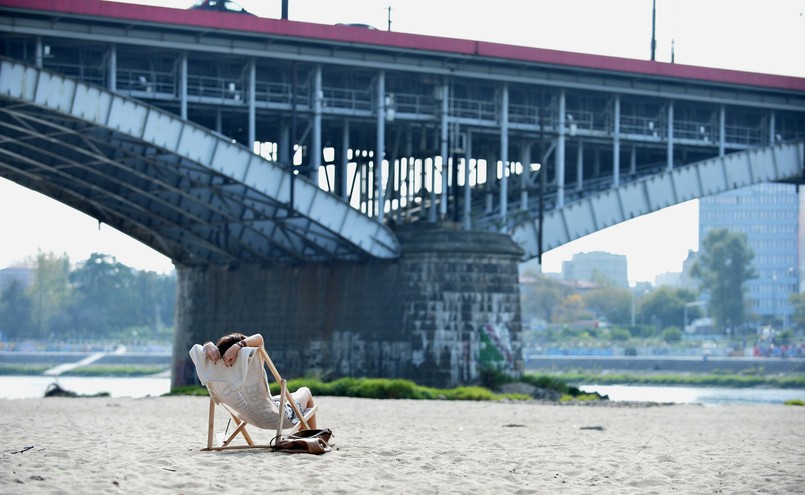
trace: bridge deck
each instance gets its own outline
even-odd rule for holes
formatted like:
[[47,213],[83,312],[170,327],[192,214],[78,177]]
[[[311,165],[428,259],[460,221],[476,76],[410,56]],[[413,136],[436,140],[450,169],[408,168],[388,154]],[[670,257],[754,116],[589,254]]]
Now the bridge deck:
[[370,257],[389,258],[399,256],[399,244],[391,231],[373,219],[362,215],[336,196],[329,195],[307,180],[216,134],[159,109],[96,87],[38,68],[6,60],[0,61],[0,125],[4,138],[0,146],[0,175],[57,199],[104,222],[156,249],[181,265],[259,263],[278,261],[324,261]]
[[[594,194],[625,198],[624,185],[726,155],[805,139],[805,79],[570,53],[473,41],[312,24],[201,11],[190,11],[90,0],[0,0],[0,54],[146,103],[240,143],[351,204],[356,211],[382,222],[454,220],[468,228],[513,231],[536,217],[541,202],[545,211],[560,210]],[[394,241],[368,227],[347,226],[337,219],[301,220],[289,211],[306,211],[316,202],[323,211],[333,210],[331,198],[308,190],[308,205],[286,208],[288,193],[264,204],[249,195],[255,190],[218,182],[220,171],[190,166],[167,149],[141,165],[140,179],[156,170],[166,178],[159,185],[162,196],[148,193],[135,181],[112,176],[113,183],[132,185],[123,197],[107,198],[118,207],[86,202],[91,188],[72,187],[72,200],[66,190],[47,190],[33,177],[10,172],[3,175],[82,209],[180,260],[253,260],[350,258],[357,252],[395,252]],[[144,204],[129,200],[134,194],[150,205],[160,203],[170,228],[204,247],[202,252],[181,254],[170,246],[171,235],[154,236],[148,219],[141,217],[137,225],[124,225],[123,218],[136,219]],[[180,176],[200,193],[176,192]],[[562,243],[571,238],[549,226],[548,237]],[[354,231],[368,243],[340,242]],[[274,244],[270,252],[255,252],[253,244]],[[244,216],[240,223],[221,221],[228,214]],[[167,137],[155,132],[153,144],[160,145]],[[223,254],[235,243],[238,253]]]

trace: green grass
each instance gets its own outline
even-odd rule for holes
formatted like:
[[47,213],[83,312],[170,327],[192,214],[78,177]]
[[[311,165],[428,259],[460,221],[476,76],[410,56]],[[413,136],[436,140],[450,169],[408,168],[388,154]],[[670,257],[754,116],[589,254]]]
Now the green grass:
[[[63,373],[62,376],[105,377],[136,377],[153,375],[165,371],[165,367],[151,366],[117,365],[105,366],[94,366],[90,365],[77,368],[73,370]],[[53,365],[43,365],[39,364],[31,365],[12,365],[4,364],[0,366],[0,375],[11,375],[15,376],[34,375],[41,375],[47,370],[53,368]]]
[[785,401],[784,405],[801,406],[805,406],[805,401],[800,399],[793,399]]
[[39,375],[48,369],[49,369],[53,366],[41,365],[16,365],[2,364],[0,367],[0,375],[13,375],[17,376],[22,375]]
[[805,374],[789,375],[782,376],[778,375],[711,374],[629,374],[623,373],[617,374],[611,373],[603,374],[570,372],[572,373],[542,374],[527,373],[522,380],[531,383],[536,380],[550,381],[554,379],[568,383],[593,383],[602,385],[613,384],[662,385],[697,386],[716,386],[741,388],[754,387],[805,388]]
[[[554,375],[525,373],[521,378],[521,381],[540,388],[555,390],[563,394],[571,394],[572,392],[571,387],[568,386],[566,379]],[[578,393],[578,389],[574,390]]]
[[[770,386],[782,388],[805,388],[805,375],[781,376],[707,375],[677,375],[585,374],[579,373],[545,374],[525,373],[520,381],[539,387],[557,391],[561,393],[560,402],[600,400],[596,394],[589,394],[569,383],[626,384],[647,384],[694,386],[756,387]],[[512,400],[531,400],[530,396],[522,394],[498,394],[485,387],[459,387],[451,389],[442,389],[420,386],[411,381],[398,379],[343,378],[330,382],[325,382],[315,379],[297,379],[289,382],[289,389],[294,390],[302,386],[308,386],[315,395],[357,397],[367,398],[469,400],[482,401],[507,399]],[[206,388],[191,386],[173,390],[170,395],[207,395]],[[271,384],[272,394],[276,394],[280,391],[276,384]]]
[[564,394],[559,398],[559,402],[565,402],[576,401],[585,402],[592,401],[596,401],[601,399],[601,397],[595,394],[590,394],[582,393],[577,395]]
[[117,366],[85,366],[63,373],[62,376],[82,376],[86,377],[90,376],[97,377],[137,377],[153,375],[165,371],[165,367],[145,366],[128,366],[121,365]]
[[186,386],[177,387],[170,389],[172,390],[168,393],[164,395],[168,396],[209,396],[206,388],[201,386],[195,385],[188,385]]
[[[303,386],[309,387],[315,396],[331,396],[369,398],[377,399],[452,400],[490,401],[511,400],[531,400],[530,396],[523,394],[501,394],[495,393],[484,387],[472,386],[466,386],[447,389],[443,389],[421,386],[409,380],[399,379],[364,378],[343,378],[328,382],[323,382],[317,379],[302,379],[289,380],[288,387],[291,391]],[[188,386],[174,389],[167,395],[207,395],[206,388],[197,386]],[[277,383],[270,384],[272,394],[279,394],[279,388]]]

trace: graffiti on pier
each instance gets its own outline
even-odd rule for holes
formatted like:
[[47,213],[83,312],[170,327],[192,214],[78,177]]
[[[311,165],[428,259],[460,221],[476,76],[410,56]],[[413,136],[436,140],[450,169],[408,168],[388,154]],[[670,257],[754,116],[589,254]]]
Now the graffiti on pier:
[[488,323],[481,326],[479,330],[480,353],[478,359],[481,367],[499,370],[512,370],[515,366],[515,353],[513,348],[510,330],[507,325],[503,323],[493,324]]

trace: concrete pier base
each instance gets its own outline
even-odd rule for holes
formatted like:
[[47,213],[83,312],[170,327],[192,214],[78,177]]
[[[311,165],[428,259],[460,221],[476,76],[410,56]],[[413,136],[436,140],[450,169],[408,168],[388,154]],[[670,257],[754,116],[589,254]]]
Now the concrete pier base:
[[179,267],[172,383],[174,387],[198,382],[187,351],[194,345],[230,332],[263,333],[268,351],[283,374],[290,377],[317,376],[327,380],[345,376],[407,378],[429,386],[451,386],[476,382],[483,367],[490,367],[517,374],[523,369],[520,340],[521,322],[517,265],[522,252],[507,235],[482,232],[466,232],[447,226],[430,224],[403,227],[396,230],[404,252],[399,259],[391,261],[344,262],[299,266]]

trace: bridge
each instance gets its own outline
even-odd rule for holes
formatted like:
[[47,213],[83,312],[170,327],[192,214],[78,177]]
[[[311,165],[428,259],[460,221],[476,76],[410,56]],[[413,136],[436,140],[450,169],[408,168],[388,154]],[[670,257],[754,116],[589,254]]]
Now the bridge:
[[[212,338],[229,324],[264,329],[267,321],[282,322],[294,336],[276,340],[289,367],[313,360],[323,373],[412,376],[436,383],[471,381],[477,374],[479,345],[489,343],[515,368],[520,324],[513,264],[610,225],[687,200],[763,181],[802,182],[805,129],[805,79],[587,55],[472,41],[304,23],[217,12],[189,11],[97,1],[0,0],[0,130],[0,175],[55,198],[145,243],[174,260],[180,279],[177,350],[198,338]],[[186,358],[176,355],[174,383],[189,381]],[[487,265],[494,276],[479,274],[478,265]]]

